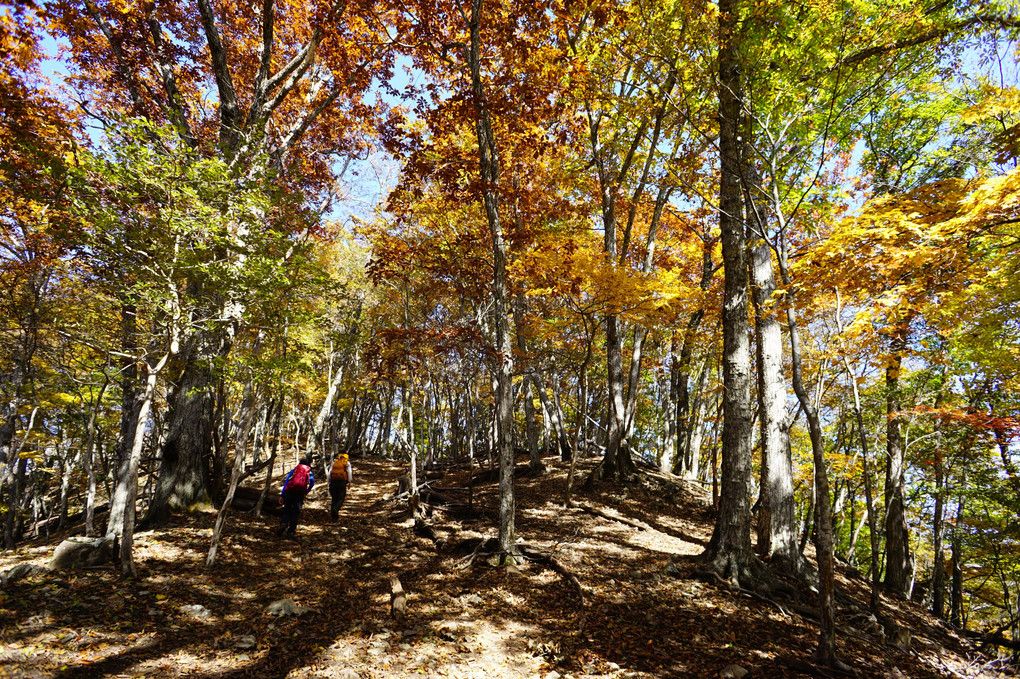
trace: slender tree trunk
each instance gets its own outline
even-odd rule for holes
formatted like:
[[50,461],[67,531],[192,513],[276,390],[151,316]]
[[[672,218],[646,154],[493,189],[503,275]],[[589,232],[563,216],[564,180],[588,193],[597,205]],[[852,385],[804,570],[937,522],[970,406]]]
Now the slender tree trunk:
[[575,432],[574,454],[571,459],[565,491],[564,506],[569,508],[573,506],[572,495],[577,460],[579,456],[587,411],[586,407],[588,394],[587,373],[587,361],[579,375],[579,387],[578,417]]
[[[606,344],[607,376],[608,397],[607,402],[607,435],[605,455],[598,469],[600,476],[605,479],[617,479],[622,465],[625,411],[621,324],[618,316],[610,314],[605,317],[607,339]],[[611,255],[615,263],[615,234],[613,235],[614,243]],[[606,223],[607,234],[611,225]],[[615,221],[611,227],[615,230]]]
[[95,502],[97,487],[94,459],[94,455],[96,435],[96,420],[101,409],[104,395],[109,383],[109,379],[104,371],[104,380],[98,394],[87,425],[86,441],[83,461],[87,487],[85,502],[85,535],[90,537],[95,535]]
[[[791,346],[791,362],[794,388],[808,424],[813,456],[816,523],[816,550],[818,566],[820,603],[820,632],[816,656],[819,661],[827,666],[841,665],[837,657],[835,644],[834,561],[832,514],[829,484],[825,465],[823,435],[819,416],[803,384],[801,369],[802,365],[799,332],[792,307],[787,307],[787,317]],[[784,281],[789,287],[789,282],[784,273]]]
[[526,376],[522,386],[523,392],[526,427],[531,473],[535,475],[545,472],[545,466],[541,459],[538,424],[536,420],[536,410],[534,404],[534,397],[532,391],[533,381],[530,376]]
[[[837,657],[835,639],[834,568],[834,550],[833,517],[829,483],[825,464],[823,434],[819,414],[807,391],[802,378],[802,354],[799,330],[791,300],[787,299],[786,320],[790,341],[792,382],[801,409],[807,421],[811,443],[814,472],[814,510],[819,587],[820,629],[816,658],[825,666],[847,668]],[[781,278],[788,291],[794,289],[789,269],[787,243],[785,239],[786,223],[779,199],[774,201],[772,206],[778,216],[780,236],[776,255]],[[820,384],[817,390],[820,395],[822,389]]]
[[[630,443],[633,438],[636,424],[636,415],[640,392],[640,379],[644,353],[643,349],[645,340],[647,336],[647,330],[641,326],[634,329],[632,344],[631,357],[626,384],[627,388],[626,393],[624,429],[623,434],[628,454],[624,462],[629,464],[632,460],[630,453]],[[633,470],[633,464],[629,469]]]
[[569,461],[572,453],[561,411],[558,407],[554,405],[549,397],[547,388],[543,379],[536,373],[533,377],[533,382],[543,408],[543,412],[547,415],[551,431],[555,444],[555,451],[563,462]]
[[[944,620],[946,612],[945,607],[945,592],[944,529],[945,500],[946,496],[945,463],[942,432],[943,426],[941,419],[935,419],[936,442],[935,467],[935,502],[933,522],[933,539],[934,545],[932,584],[932,607],[933,615]],[[944,396],[941,390],[936,399],[935,409],[939,409],[943,404]]]
[[691,415],[691,423],[686,434],[686,443],[684,444],[685,454],[690,460],[687,464],[685,477],[692,481],[700,481],[702,476],[701,461],[701,455],[705,434],[706,411],[708,407],[708,400],[701,388],[707,371],[701,373],[698,391],[695,398]]
[[845,555],[846,561],[850,564],[856,566],[856,551],[860,535],[868,520],[868,516],[866,511],[861,514],[858,520],[854,506],[856,502],[856,495],[851,499],[850,512],[851,510],[850,524],[852,529],[852,533]]
[[468,506],[469,512],[473,512],[474,486],[474,475],[476,452],[477,424],[475,414],[475,407],[473,395],[473,382],[469,380],[466,392],[467,422],[468,430],[467,441],[469,466],[468,485]]
[[[950,624],[958,629],[963,630],[965,626],[963,606],[963,559],[962,530],[965,508],[965,499],[962,492],[957,501],[957,508],[954,527],[952,532],[951,551],[952,578],[951,587],[950,618]],[[961,487],[966,487],[966,477],[963,478]]]
[[21,510],[24,504],[23,497],[28,459],[20,457],[34,425],[36,416],[39,410],[39,406],[34,406],[29,417],[29,421],[24,435],[19,444],[13,445],[13,436],[10,446],[8,463],[5,468],[7,472],[5,481],[8,488],[8,500],[3,532],[5,549],[14,549],[18,535],[17,524]]
[[278,456],[280,437],[280,429],[282,417],[283,397],[282,393],[276,398],[275,407],[271,404],[267,412],[271,418],[270,435],[272,440],[267,468],[262,491],[252,514],[257,518],[261,517],[262,510],[269,491],[273,475],[274,463]]
[[413,396],[413,392],[410,386],[405,386],[404,393],[404,397],[403,410],[406,414],[406,421],[407,433],[405,441],[409,456],[409,471],[411,487],[410,492],[411,496],[417,495],[419,482],[418,478],[417,457],[418,459],[416,440],[414,428],[414,420],[412,404]]
[[[138,361],[133,357],[139,354],[137,319],[137,309],[135,305],[126,302],[121,304],[121,351],[123,355],[120,361],[119,382],[121,390],[121,411],[120,430],[114,463],[118,473],[114,478],[120,478],[119,470],[129,456],[136,426],[136,419],[140,410],[140,400],[144,385],[139,383]],[[121,535],[122,525],[108,526],[107,534]],[[111,512],[107,522],[112,521],[112,502]]]
[[[538,385],[534,375],[534,368],[532,365],[525,374],[521,390],[524,403],[526,431],[530,462],[530,469],[532,474],[537,475],[545,472],[545,467],[541,460],[539,445],[539,433],[537,427],[532,386],[538,391]],[[518,293],[513,308],[515,323],[519,329],[523,325],[524,305],[523,293]],[[522,332],[516,332],[517,348],[521,355],[527,357],[529,353],[526,338]],[[520,219],[518,214],[516,219]]]
[[[329,381],[326,397],[316,416],[309,438],[309,445],[308,454],[313,455],[318,441],[323,435],[325,426],[331,414],[337,391],[345,373],[346,360],[342,360],[335,368],[335,373]],[[330,372],[333,373],[332,352],[330,358]]]
[[880,600],[880,582],[881,574],[878,524],[874,504],[874,494],[870,466],[870,455],[866,429],[864,424],[863,413],[855,375],[850,369],[848,359],[844,356],[844,365],[848,375],[853,395],[856,424],[861,443],[861,447],[870,545],[870,565],[871,581],[870,606],[873,613],[878,613]]
[[507,253],[500,217],[499,202],[499,158],[484,86],[481,76],[481,29],[483,0],[472,0],[469,27],[470,45],[467,51],[474,100],[476,131],[479,149],[479,169],[483,187],[483,200],[492,243],[493,265],[492,315],[496,333],[496,383],[495,404],[496,444],[500,469],[499,496],[499,541],[503,563],[513,564],[516,553],[514,474],[514,460],[512,443],[513,411],[512,381],[513,357],[507,318],[508,310],[506,269]]
[[[146,426],[159,372],[165,365],[171,354],[167,354],[155,365],[147,364],[147,372],[144,390],[141,396],[141,405],[136,422],[130,454],[122,468],[122,475],[117,485],[117,493],[124,495],[124,501],[119,506],[123,508],[122,529],[120,537],[120,573],[125,576],[136,576],[133,558],[133,538],[135,526],[139,468],[144,444]],[[114,508],[111,502],[111,513]]]
[[678,404],[679,386],[679,377],[676,332],[671,337],[668,360],[669,372],[666,378],[668,382],[665,391],[665,397],[663,406],[664,414],[664,435],[662,452],[659,458],[659,469],[664,473],[672,473],[680,460],[677,452],[680,448],[678,434],[679,408]]
[[211,569],[214,565],[222,532],[228,512],[234,497],[243,469],[252,422],[254,409],[254,396],[250,381],[245,386],[241,407],[241,422],[237,432],[237,438],[235,442],[235,452],[230,480],[225,499],[218,512],[212,533],[210,546],[205,565],[206,569]]
[[886,557],[885,586],[892,592],[909,599],[912,579],[912,561],[909,545],[909,536],[905,513],[905,470],[904,449],[900,422],[899,379],[903,352],[906,348],[906,328],[904,324],[891,339],[891,361],[886,370],[887,438],[887,461],[885,490],[886,506]]

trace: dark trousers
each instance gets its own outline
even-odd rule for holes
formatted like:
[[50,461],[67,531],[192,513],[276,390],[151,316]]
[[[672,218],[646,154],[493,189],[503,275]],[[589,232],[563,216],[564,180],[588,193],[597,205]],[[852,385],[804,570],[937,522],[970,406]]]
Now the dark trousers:
[[299,490],[287,490],[283,496],[283,511],[280,529],[280,533],[286,532],[291,535],[295,534],[298,523],[305,494]]
[[329,480],[329,490],[331,497],[331,508],[330,513],[331,519],[335,520],[338,518],[339,512],[346,499],[348,481],[344,479]]

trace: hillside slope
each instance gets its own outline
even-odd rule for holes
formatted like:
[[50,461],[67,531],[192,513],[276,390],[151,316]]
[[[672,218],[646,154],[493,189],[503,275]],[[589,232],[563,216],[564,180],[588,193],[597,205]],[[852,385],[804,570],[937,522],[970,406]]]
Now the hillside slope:
[[[342,679],[417,676],[444,677],[717,677],[733,664],[746,669],[751,677],[803,677],[817,636],[807,597],[800,602],[769,600],[690,578],[713,526],[709,502],[700,492],[654,473],[609,494],[607,487],[577,496],[583,508],[565,510],[561,503],[567,467],[549,458],[550,472],[539,478],[518,477],[518,533],[530,550],[552,558],[510,569],[493,567],[473,549],[479,538],[492,537],[494,483],[475,486],[474,513],[437,510],[430,518],[439,543],[416,535],[404,505],[389,499],[401,469],[394,461],[355,460],[355,481],[338,524],[329,522],[326,484],[320,484],[308,500],[297,540],[275,538],[276,518],[230,514],[216,570],[203,571],[214,512],[198,513],[137,536],[139,579],[124,581],[109,567],[31,576],[0,592],[0,677],[333,677]],[[859,610],[866,608],[867,583],[844,574],[838,582],[840,606],[838,648],[861,677],[995,677],[984,660],[971,660],[961,639],[910,603],[887,609],[913,636],[909,652],[882,642]],[[24,560],[45,564],[58,538],[0,556],[0,571]],[[466,473],[459,471],[433,483],[446,494],[466,502]],[[391,579],[396,576],[407,593],[407,613],[401,621],[390,617]],[[285,597],[310,610],[299,616],[275,617],[264,612],[269,603]]]

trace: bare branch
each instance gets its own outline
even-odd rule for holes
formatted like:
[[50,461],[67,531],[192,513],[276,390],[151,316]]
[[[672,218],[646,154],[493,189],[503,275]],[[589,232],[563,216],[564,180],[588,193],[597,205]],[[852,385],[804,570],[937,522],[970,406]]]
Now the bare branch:
[[215,15],[209,0],[197,0],[211,56],[213,73],[217,86],[219,97],[219,105],[221,129],[220,134],[221,141],[227,143],[228,147],[233,146],[240,116],[236,94],[228,64],[226,50],[221,40],[216,24]]

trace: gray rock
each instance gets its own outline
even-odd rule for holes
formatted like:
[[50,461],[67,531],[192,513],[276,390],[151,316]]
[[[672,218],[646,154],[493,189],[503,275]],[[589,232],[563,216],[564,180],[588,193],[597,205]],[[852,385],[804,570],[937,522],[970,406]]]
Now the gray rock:
[[268,605],[265,611],[267,614],[279,616],[287,616],[294,615],[299,616],[310,611],[312,609],[298,605],[290,599],[281,599],[273,602]]
[[195,620],[200,620],[200,621],[212,619],[213,613],[203,606],[198,604],[192,604],[190,605],[183,605],[179,607],[180,612],[185,616]]
[[27,577],[34,575],[48,573],[51,569],[31,563],[24,562],[16,565],[6,571],[0,575],[0,587],[5,587]]
[[241,637],[233,644],[234,648],[241,649],[249,649],[253,648],[257,645],[257,641],[255,637],[251,635],[246,635]]
[[71,538],[63,541],[56,548],[50,563],[50,568],[54,570],[61,570],[73,568],[77,566],[95,566],[110,562],[113,558],[114,538],[102,537],[97,539]]
[[734,664],[726,667],[720,671],[719,676],[725,679],[741,679],[748,674],[748,670],[738,665]]

